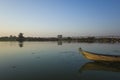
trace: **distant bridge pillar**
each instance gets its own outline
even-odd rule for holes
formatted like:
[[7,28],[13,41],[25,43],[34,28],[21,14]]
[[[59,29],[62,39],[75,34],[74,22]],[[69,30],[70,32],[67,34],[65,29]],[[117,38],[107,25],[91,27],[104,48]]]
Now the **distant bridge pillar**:
[[62,40],[62,35],[58,35],[57,38],[58,36],[58,40]]

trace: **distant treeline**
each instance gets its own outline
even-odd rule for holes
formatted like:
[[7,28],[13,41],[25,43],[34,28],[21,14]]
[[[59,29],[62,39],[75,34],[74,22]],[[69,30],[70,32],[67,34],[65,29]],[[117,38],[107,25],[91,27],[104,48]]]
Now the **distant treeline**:
[[17,37],[13,36],[15,37],[0,37],[0,41],[57,41],[59,39],[57,38],[46,38],[34,37],[25,37],[21,39],[22,38]]
[[120,38],[109,38],[105,37],[103,38],[89,37],[76,37],[78,38],[70,37],[64,37],[60,39],[61,38],[53,37],[46,38],[36,37],[25,37],[17,36],[19,37],[13,36],[9,36],[11,37],[0,37],[0,41],[69,41],[82,42],[120,42]]

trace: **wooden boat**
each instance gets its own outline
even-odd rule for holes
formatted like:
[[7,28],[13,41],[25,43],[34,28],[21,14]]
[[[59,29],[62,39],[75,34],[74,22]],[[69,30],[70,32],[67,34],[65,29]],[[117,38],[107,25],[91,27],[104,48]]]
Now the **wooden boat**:
[[83,49],[79,48],[80,53],[84,55],[84,57],[90,60],[101,62],[101,61],[104,62],[104,61],[107,62],[120,62],[120,55],[113,55],[99,54],[95,53],[82,50]]
[[89,62],[85,64],[80,68],[79,72],[90,70],[97,71],[105,71],[116,72],[120,72],[120,63],[108,63],[110,64],[106,63],[94,62]]

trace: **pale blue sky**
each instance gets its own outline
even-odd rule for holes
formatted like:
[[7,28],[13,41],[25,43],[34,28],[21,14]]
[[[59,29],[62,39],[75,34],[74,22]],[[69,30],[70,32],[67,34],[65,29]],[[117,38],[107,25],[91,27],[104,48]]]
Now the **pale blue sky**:
[[51,36],[55,36],[59,34],[61,34],[65,36],[95,36],[114,35],[120,35],[120,0],[0,0],[0,36],[3,36],[16,35],[20,32],[24,33],[25,36],[44,36],[46,37]]

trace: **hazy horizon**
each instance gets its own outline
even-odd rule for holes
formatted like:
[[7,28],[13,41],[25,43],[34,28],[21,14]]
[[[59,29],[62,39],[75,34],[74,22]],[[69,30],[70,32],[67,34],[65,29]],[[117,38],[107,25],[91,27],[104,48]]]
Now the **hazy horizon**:
[[0,0],[0,36],[6,36],[13,35],[17,36],[20,32],[24,33],[24,36],[46,37],[48,37],[52,36],[53,37],[58,35],[61,34],[64,36],[97,36],[116,35],[120,35],[120,31],[119,33],[120,27],[120,4],[119,6],[120,0]]

